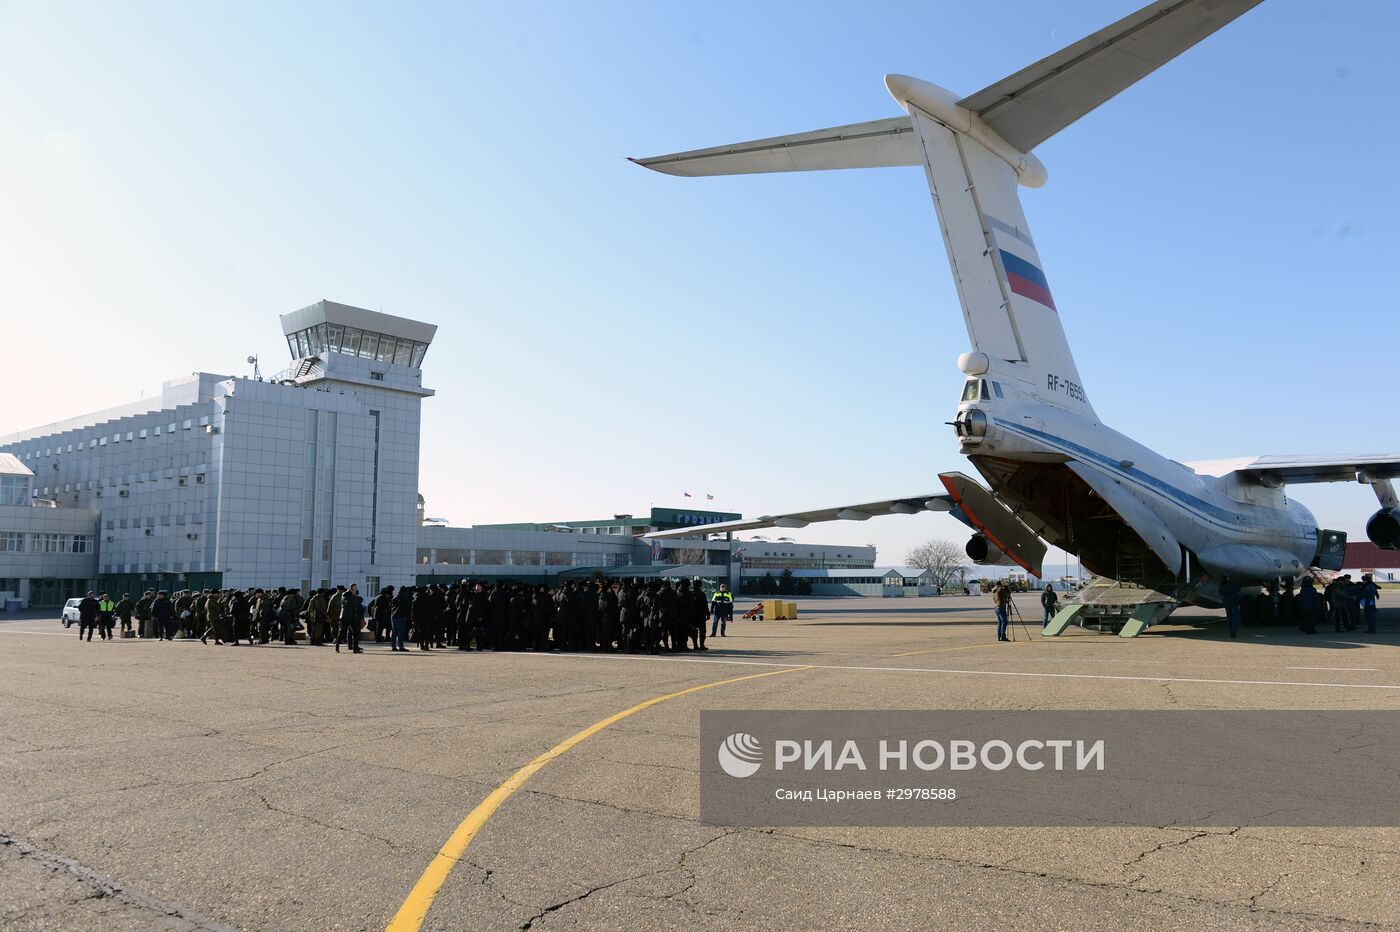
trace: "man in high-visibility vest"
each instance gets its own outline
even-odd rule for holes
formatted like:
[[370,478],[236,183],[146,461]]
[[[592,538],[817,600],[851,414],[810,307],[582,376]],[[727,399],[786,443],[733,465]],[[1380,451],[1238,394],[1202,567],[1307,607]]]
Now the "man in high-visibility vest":
[[711,600],[711,608],[713,619],[710,636],[727,636],[725,630],[728,621],[732,620],[733,598],[725,583],[721,583]]
[[111,637],[114,625],[114,613],[116,605],[107,592],[102,592],[98,602],[98,626],[101,637],[104,641]]

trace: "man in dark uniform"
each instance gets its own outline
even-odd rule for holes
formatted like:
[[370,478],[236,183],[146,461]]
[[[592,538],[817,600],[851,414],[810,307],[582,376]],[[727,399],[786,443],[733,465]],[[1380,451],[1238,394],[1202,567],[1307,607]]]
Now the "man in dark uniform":
[[1058,596],[1051,583],[1046,583],[1044,590],[1041,596],[1041,602],[1043,610],[1043,618],[1042,627],[1046,628],[1054,616],[1058,607]]
[[1344,576],[1345,584],[1344,591],[1345,595],[1348,624],[1348,630],[1355,630],[1360,626],[1361,616],[1359,585],[1353,579],[1349,573]]
[[441,621],[437,612],[437,604],[430,587],[407,587],[410,593],[411,603],[409,611],[409,620],[416,630],[421,630],[420,643],[425,643],[430,647],[441,644],[442,638],[440,633]]
[[99,605],[94,593],[89,591],[78,606],[79,620],[79,640],[83,640],[86,633],[86,640],[90,642],[93,630],[97,625]]
[[1241,587],[1230,575],[1222,575],[1220,586],[1220,597],[1226,612],[1228,635],[1233,638],[1238,636],[1240,620]]
[[1304,634],[1315,634],[1317,624],[1323,620],[1323,610],[1322,599],[1315,589],[1314,582],[1311,577],[1307,577],[1302,581],[1297,600],[1300,627]]
[[642,638],[645,649],[651,654],[670,646],[666,643],[666,630],[662,623],[659,598],[660,582],[651,579],[639,596],[642,624]]
[[376,596],[371,605],[372,621],[377,641],[386,634],[391,646],[391,651],[406,652],[406,642],[408,634],[408,624],[407,620],[397,627],[394,623],[394,610],[395,590],[393,586],[385,586]]
[[633,580],[628,579],[623,584],[618,600],[619,609],[620,641],[620,648],[630,654],[641,648],[642,627],[641,608],[638,590]]
[[620,620],[620,602],[616,584],[604,583],[598,599],[598,609],[601,621],[600,641],[603,650],[609,652],[619,649],[622,640]]
[[170,640],[174,638],[176,616],[174,606],[165,590],[160,590],[151,605],[152,623],[158,639]]
[[489,594],[482,583],[478,582],[473,584],[469,592],[465,594],[464,628],[459,634],[458,650],[470,650],[473,643],[478,651],[485,650],[491,621]]
[[682,579],[679,583],[677,591],[677,616],[673,642],[678,634],[681,645],[686,649],[690,649],[691,619],[693,596],[690,580]]
[[550,636],[551,627],[554,617],[554,604],[547,585],[540,584],[536,587],[531,603],[531,637],[534,650],[543,652],[551,649]]
[[1293,581],[1290,577],[1284,581],[1283,588],[1279,593],[1277,602],[1278,608],[1278,620],[1283,624],[1298,627],[1300,623],[1298,612],[1297,601],[1293,586]]
[[1358,588],[1358,606],[1363,611],[1366,622],[1366,633],[1377,633],[1377,604],[1379,592],[1379,587],[1374,581],[1371,574],[1364,574]]
[[[407,651],[406,643],[408,635],[409,619],[399,617],[395,614],[396,598],[394,586],[386,586],[376,599],[376,612],[382,612],[386,614],[389,620],[391,651],[403,652]],[[376,619],[376,625],[380,624]]]
[[705,644],[706,632],[710,618],[710,603],[705,597],[702,580],[697,578],[692,581],[692,594],[690,614],[691,627],[690,634],[696,650],[708,650]]
[[531,620],[531,608],[528,590],[523,585],[515,585],[510,600],[510,624],[507,636],[510,650],[523,650],[530,646],[528,634]]
[[392,619],[392,609],[394,590],[393,586],[386,586],[376,595],[371,603],[370,610],[371,624],[373,629],[376,642],[388,641],[393,643]]
[[1348,580],[1348,576],[1344,575],[1333,580],[1327,588],[1327,599],[1331,610],[1330,614],[1333,622],[1335,631],[1340,632],[1351,629],[1349,612],[1346,595],[1346,587]]
[[231,598],[229,609],[232,620],[232,644],[238,647],[241,639],[246,638],[251,646],[253,642],[251,619],[251,607],[248,595],[244,590],[235,590]]
[[[341,627],[347,647],[351,653],[357,654],[363,652],[359,644],[360,631],[364,621],[364,612],[363,601],[359,594],[357,583],[351,583],[348,590],[341,596]],[[336,644],[336,651],[339,652],[340,644],[339,639]]]
[[425,625],[414,618],[414,586],[403,586],[393,595],[391,625],[401,626],[407,635],[407,631],[412,628],[415,641],[421,651],[431,650],[432,634]]
[[554,597],[555,605],[555,614],[553,622],[556,647],[562,651],[571,651],[576,649],[574,637],[574,619],[573,606],[572,583],[568,583],[557,590]]
[[146,639],[159,637],[154,627],[151,611],[155,598],[154,591],[146,590],[141,599],[137,601],[134,611],[137,622],[138,633],[141,638]]
[[672,653],[686,651],[686,643],[683,618],[680,611],[680,601],[669,580],[663,580],[657,592],[656,597],[660,627],[666,632]]
[[580,582],[572,586],[570,599],[573,621],[573,639],[576,650],[591,651],[595,646],[597,619],[596,593],[591,582]]

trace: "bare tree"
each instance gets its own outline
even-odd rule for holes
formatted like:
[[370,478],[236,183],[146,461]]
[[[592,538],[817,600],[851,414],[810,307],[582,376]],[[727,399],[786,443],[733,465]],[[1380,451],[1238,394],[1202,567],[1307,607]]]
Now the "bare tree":
[[957,578],[962,577],[968,568],[967,559],[962,545],[950,540],[933,539],[914,548],[906,555],[906,562],[908,566],[930,570],[934,575],[936,584],[942,592]]
[[675,565],[704,565],[708,563],[708,551],[703,548],[673,548],[666,551],[667,561]]

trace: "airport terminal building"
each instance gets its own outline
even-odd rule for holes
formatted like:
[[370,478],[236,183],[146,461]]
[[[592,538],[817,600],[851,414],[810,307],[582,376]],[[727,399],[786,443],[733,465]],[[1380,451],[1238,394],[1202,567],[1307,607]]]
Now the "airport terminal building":
[[742,517],[729,512],[666,508],[589,520],[451,527],[423,520],[419,479],[421,403],[435,393],[423,386],[421,367],[437,329],[429,324],[324,300],[280,317],[290,356],[288,369],[267,379],[200,372],[165,382],[158,395],[0,438],[0,593],[27,606],[54,606],[90,588],[112,592],[265,586],[312,588],[356,582],[371,596],[384,587],[476,578],[547,582],[578,575],[687,575],[728,582],[738,592],[745,579],[799,571],[836,572],[874,568],[875,548],[760,539],[648,541],[647,532],[717,523]]
[[[159,395],[0,438],[0,447],[29,471],[31,501],[57,513],[98,513],[90,584],[113,592],[260,585],[309,587],[356,581],[373,592],[381,583],[410,581],[416,550],[420,402],[434,393],[422,386],[420,367],[436,326],[325,301],[281,317],[292,360],[288,370],[266,381],[202,372],[165,382]],[[52,604],[49,594],[37,601],[33,584],[15,583],[26,604]],[[33,541],[25,537],[14,544],[28,554]]]

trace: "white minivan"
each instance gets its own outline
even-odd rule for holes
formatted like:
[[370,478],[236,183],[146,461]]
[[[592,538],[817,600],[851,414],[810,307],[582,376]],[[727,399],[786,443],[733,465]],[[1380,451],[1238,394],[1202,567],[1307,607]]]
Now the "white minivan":
[[65,628],[71,627],[72,624],[80,621],[78,605],[82,602],[82,598],[70,598],[64,605],[61,616],[61,620]]

